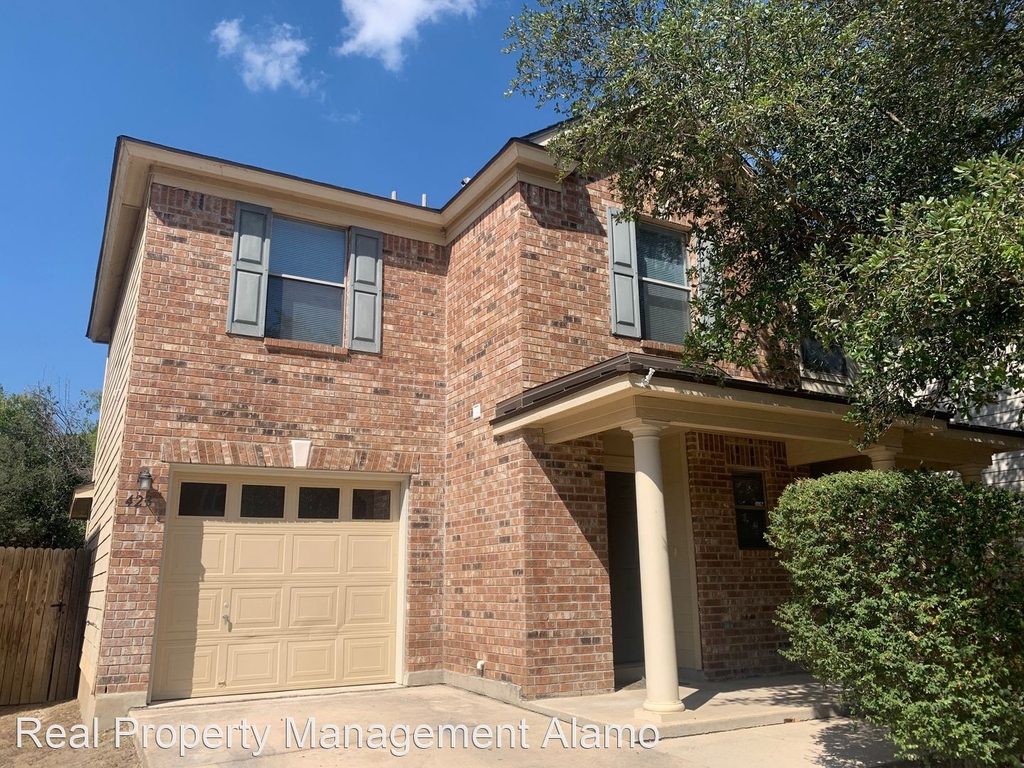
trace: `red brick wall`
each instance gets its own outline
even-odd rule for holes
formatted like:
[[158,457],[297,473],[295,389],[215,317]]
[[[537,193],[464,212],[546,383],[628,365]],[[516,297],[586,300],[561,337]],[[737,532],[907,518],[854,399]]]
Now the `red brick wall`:
[[[478,660],[486,660],[485,677],[510,683],[521,684],[524,652],[522,640],[526,632],[523,603],[524,579],[522,500],[517,476],[522,453],[521,440],[495,441],[489,423],[495,403],[520,391],[519,243],[517,237],[520,198],[514,190],[487,210],[451,247],[446,303],[448,391],[447,420],[444,616],[445,627],[444,668],[475,675]],[[474,420],[471,409],[479,403],[482,416]]]
[[[612,680],[610,619],[602,468],[599,462],[600,444],[594,439],[567,446],[546,446],[533,435],[514,434],[496,440],[489,424],[497,402],[517,394],[530,385],[524,377],[524,360],[541,353],[524,349],[524,303],[538,298],[524,295],[527,265],[535,256],[523,244],[538,237],[530,209],[521,197],[522,184],[487,211],[451,248],[447,306],[449,391],[446,501],[445,668],[466,674],[476,674],[476,661],[486,658],[485,677],[519,686],[526,698],[610,689]],[[476,421],[471,416],[473,404],[481,404],[483,417]],[[557,345],[546,352],[557,358]]]
[[[644,352],[678,359],[682,349],[674,345],[613,336],[610,331],[611,319],[607,224],[609,207],[619,207],[609,179],[571,175],[563,182],[564,192],[560,193],[524,183],[519,186],[526,205],[520,237],[522,245],[523,377],[525,389],[598,363],[625,352]],[[723,372],[741,378],[754,378],[751,372],[722,365]],[[691,283],[696,286],[696,257],[690,252]]]
[[522,244],[523,368],[524,388],[532,387],[629,351],[642,352],[640,341],[615,337],[610,334],[610,298],[607,229],[607,207],[613,202],[607,180],[593,180],[586,187],[575,174],[564,181],[564,194],[526,184],[521,185],[525,206],[520,237]]
[[[610,335],[606,218],[610,198],[607,182],[591,180],[587,187],[571,176],[563,194],[523,183],[491,208],[452,246],[447,297],[449,446],[446,469],[445,668],[474,675],[477,660],[486,659],[485,676],[520,686],[526,698],[610,690],[613,683],[605,498],[600,442],[594,438],[548,447],[536,433],[514,434],[495,440],[487,423],[495,404],[530,387],[628,351],[651,350],[638,342]],[[773,568],[767,575],[765,606],[760,610],[769,634],[780,572]],[[722,666],[721,653],[705,648],[712,669]],[[703,591],[720,579],[704,569]],[[473,421],[470,410],[479,402],[484,418]],[[780,492],[787,469],[783,457],[778,473]],[[750,670],[769,672],[769,665],[756,660]],[[743,673],[736,663],[716,675]],[[717,619],[708,619],[707,632],[718,632]],[[763,575],[747,569],[740,578]],[[747,592],[762,592],[762,586],[746,586]],[[729,486],[729,521],[734,527]]]
[[119,491],[122,500],[134,491],[138,469],[148,465],[154,476],[154,507],[118,510],[114,526],[106,607],[101,638],[97,693],[147,689],[167,487],[167,465],[160,461],[162,445],[169,437],[241,442],[266,447],[258,461],[271,461],[292,438],[311,438],[315,449],[368,452],[374,455],[413,456],[420,470],[412,479],[409,517],[407,670],[437,669],[441,662],[442,626],[441,620],[443,481],[446,384],[444,338],[444,316],[446,257],[443,248],[387,234],[384,239],[384,303],[383,353],[321,356],[302,350],[270,351],[262,340],[225,334],[234,219],[234,201],[154,184],[148,217]]
[[769,440],[701,433],[688,433],[686,443],[695,556],[703,667],[706,677],[710,680],[794,671],[797,667],[777,654],[788,638],[773,622],[775,610],[789,595],[788,577],[777,561],[773,550],[739,550],[737,543],[731,469],[763,469],[769,508],[773,507],[785,487],[804,472],[786,464],[786,444]]
[[533,430],[526,435],[530,451],[524,463],[524,503],[526,555],[527,676],[524,694],[529,698],[558,695],[587,694],[614,690],[606,507],[602,441],[595,436],[560,445],[545,445],[542,436]]

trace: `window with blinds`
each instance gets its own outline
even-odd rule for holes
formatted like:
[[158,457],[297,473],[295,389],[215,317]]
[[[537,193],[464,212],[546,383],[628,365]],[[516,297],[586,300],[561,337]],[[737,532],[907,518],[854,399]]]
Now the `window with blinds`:
[[335,345],[342,345],[345,300],[346,250],[346,231],[276,216],[273,222],[267,289],[266,337]]
[[686,238],[680,233],[638,225],[636,232],[637,269],[639,281],[639,300],[643,339],[680,345],[690,329],[690,286],[687,278],[686,261]]

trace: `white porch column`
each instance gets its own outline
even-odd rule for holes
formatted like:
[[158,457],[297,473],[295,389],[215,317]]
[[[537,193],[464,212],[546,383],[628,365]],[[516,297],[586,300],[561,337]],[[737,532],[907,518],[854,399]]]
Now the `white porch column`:
[[641,421],[622,427],[633,434],[644,648],[645,658],[646,698],[642,710],[655,714],[679,712],[685,708],[680,701],[668,548],[659,435],[664,425]]
[[990,465],[979,463],[967,463],[954,466],[953,469],[959,473],[964,483],[982,483],[982,472]]
[[895,469],[895,461],[897,453],[896,449],[889,446],[881,445],[877,445],[863,450],[863,453],[871,459],[872,470],[891,470]]

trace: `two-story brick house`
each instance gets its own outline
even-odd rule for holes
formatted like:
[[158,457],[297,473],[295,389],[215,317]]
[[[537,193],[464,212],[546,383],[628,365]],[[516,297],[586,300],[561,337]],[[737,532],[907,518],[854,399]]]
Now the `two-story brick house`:
[[154,700],[381,683],[418,684],[445,682],[509,699],[611,691],[617,670],[646,669],[650,716],[678,711],[677,667],[701,670],[709,679],[789,670],[777,651],[786,641],[771,620],[788,587],[764,539],[765,511],[793,478],[845,467],[933,466],[976,478],[994,453],[1023,445],[1013,434],[928,419],[893,432],[863,455],[852,449],[842,401],[811,375],[804,390],[780,391],[747,376],[711,385],[679,369],[675,344],[688,329],[694,266],[686,226],[664,222],[623,223],[614,217],[615,198],[606,180],[560,175],[538,136],[512,140],[442,209],[426,208],[126,138],[117,141],[88,337],[109,346],[87,543],[95,554],[79,696],[85,714],[107,717]]

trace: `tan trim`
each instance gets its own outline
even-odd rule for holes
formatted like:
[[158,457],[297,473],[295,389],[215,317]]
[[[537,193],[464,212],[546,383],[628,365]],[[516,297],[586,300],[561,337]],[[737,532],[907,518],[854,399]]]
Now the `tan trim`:
[[506,195],[509,190],[521,183],[531,184],[555,191],[562,191],[562,186],[555,176],[519,170],[514,167],[504,167],[503,163],[496,171],[504,173],[491,181],[483,192],[475,190],[475,194],[466,205],[453,205],[451,210],[444,208],[444,230],[447,243],[453,244],[469,226]]
[[843,421],[844,410],[839,406],[805,399],[681,382],[650,387],[641,386],[642,376],[628,374],[590,388],[572,396],[501,423],[495,427],[495,436],[530,427],[542,427],[548,443],[560,443],[619,427],[636,419],[659,421],[679,427],[704,431],[746,434],[777,438],[798,438],[836,443],[847,447],[858,431]]
[[[639,374],[624,374],[497,424],[494,431],[496,436],[527,428],[543,429],[545,442],[556,444],[618,428],[640,421],[662,423],[676,429],[762,437],[786,442],[788,464],[797,465],[859,456],[855,446],[861,431],[845,421],[845,405],[780,394],[725,388],[715,385],[681,381],[657,382],[647,387]],[[899,466],[916,466],[921,462],[938,470],[965,463],[989,463],[992,454],[1024,447],[1024,435],[1020,438],[950,428],[944,420],[924,418],[892,428],[881,442],[895,449]]]
[[545,440],[549,443],[562,443],[615,428],[627,428],[625,424],[638,420],[641,416],[633,401],[626,399],[615,407],[610,404],[599,409],[593,409],[585,414],[574,414],[564,418],[552,420],[544,426]]
[[[115,173],[112,179],[99,265],[97,271],[92,314],[88,335],[94,341],[109,343],[113,336],[113,324],[116,317],[121,289],[130,258],[132,240],[140,234],[140,212],[147,196],[138,177],[148,181],[148,174],[140,174],[137,167],[131,177],[132,166],[126,146],[122,146],[116,161]],[[117,263],[111,266],[104,257],[109,253],[118,253]]]
[[635,470],[635,464],[632,456],[615,456],[605,455],[602,460],[604,471],[609,472],[614,472],[633,473]]
[[[842,404],[810,399],[778,393],[770,393],[740,389],[726,389],[715,384],[702,384],[683,381],[660,381],[656,379],[645,390],[660,396],[701,401],[730,402],[757,409],[775,411],[789,409],[842,418],[847,413],[847,407]],[[631,379],[638,384],[643,378],[631,373]]]
[[398,534],[398,572],[395,637],[395,653],[394,666],[396,683],[402,683],[406,678],[406,661],[408,590],[409,575],[408,571],[409,551],[409,522],[411,514],[411,484],[409,478],[403,478],[400,484],[396,501],[399,527]]
[[331,207],[342,207],[362,212],[377,212],[382,216],[416,222],[425,227],[436,226],[439,222],[438,210],[394,201],[365,193],[329,186],[311,181],[276,174],[266,170],[242,166],[234,163],[180,152],[172,149],[125,140],[125,148],[132,158],[154,170],[173,169],[196,178],[212,179],[231,189],[258,191],[270,189],[275,191],[277,197],[294,200],[318,201]]
[[569,398],[536,409],[529,412],[502,422],[494,427],[494,436],[501,436],[528,427],[541,425],[548,419],[587,409],[605,399],[629,394],[635,387],[629,377],[619,377],[614,380],[597,385]]
[[813,463],[853,457],[859,454],[851,444],[844,445],[837,443],[826,443],[810,440],[794,440],[786,439],[787,461],[788,466],[798,466]]

